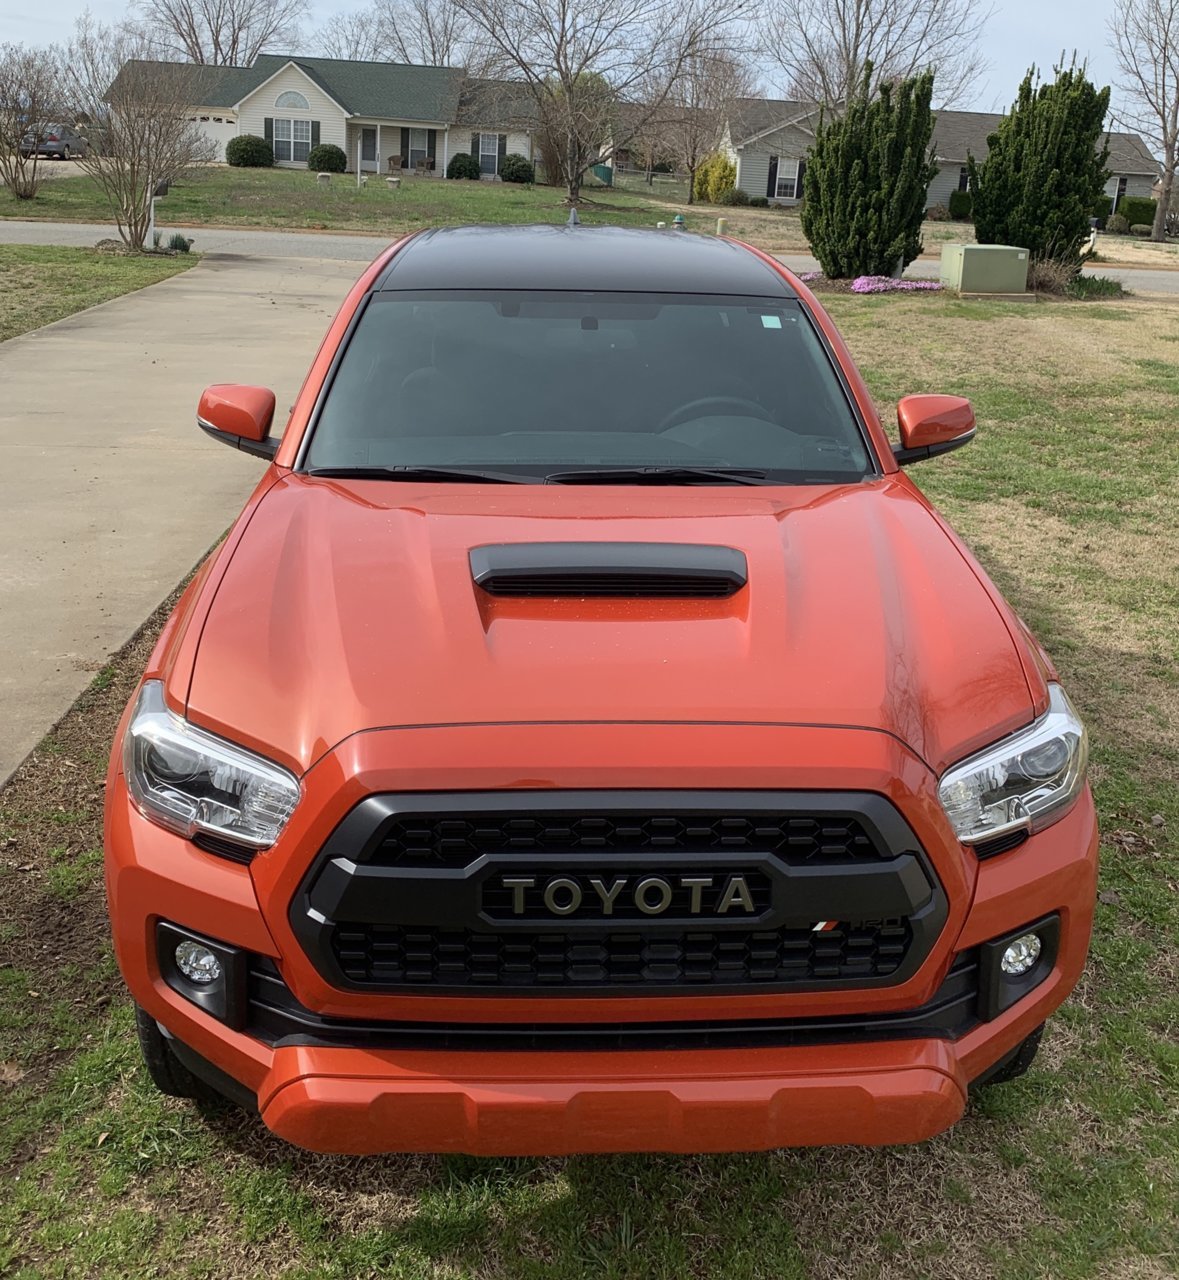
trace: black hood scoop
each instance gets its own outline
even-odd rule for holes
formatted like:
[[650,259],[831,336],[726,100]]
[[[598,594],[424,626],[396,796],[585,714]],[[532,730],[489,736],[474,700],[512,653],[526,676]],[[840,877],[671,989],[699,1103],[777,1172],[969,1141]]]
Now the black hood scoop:
[[623,542],[547,542],[499,544],[471,548],[469,555],[473,579],[480,588],[492,595],[512,597],[711,598],[728,598],[747,584],[747,562],[744,553],[734,548],[712,545]]

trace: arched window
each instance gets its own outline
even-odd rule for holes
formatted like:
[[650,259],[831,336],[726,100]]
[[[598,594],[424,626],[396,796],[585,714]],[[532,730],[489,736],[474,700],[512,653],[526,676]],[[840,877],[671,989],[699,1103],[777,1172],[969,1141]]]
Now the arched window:
[[275,103],[276,108],[282,108],[304,110],[309,110],[309,102],[304,95],[296,91],[284,91],[277,96]]

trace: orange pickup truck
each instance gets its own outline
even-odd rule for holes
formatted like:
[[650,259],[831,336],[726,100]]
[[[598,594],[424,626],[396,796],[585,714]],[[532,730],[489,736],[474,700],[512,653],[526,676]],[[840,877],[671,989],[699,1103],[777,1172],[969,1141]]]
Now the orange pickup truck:
[[773,258],[725,238],[573,226],[427,230],[396,243],[365,271],[332,324],[280,438],[271,434],[275,396],[259,387],[210,386],[199,407],[203,430],[269,464],[239,519],[193,580],[164,630],[113,743],[106,811],[106,876],[118,960],[134,1000],[147,1071],[165,1093],[198,1098],[213,1090],[254,1108],[276,1134],[315,1151],[508,1153],[749,1150],[799,1144],[916,1142],[955,1123],[972,1087],[1018,1075],[1084,966],[1095,897],[1097,835],[1084,729],[1041,648],[902,468],[969,442],[975,421],[967,400],[923,393],[900,400],[892,444],[841,337],[815,297]]

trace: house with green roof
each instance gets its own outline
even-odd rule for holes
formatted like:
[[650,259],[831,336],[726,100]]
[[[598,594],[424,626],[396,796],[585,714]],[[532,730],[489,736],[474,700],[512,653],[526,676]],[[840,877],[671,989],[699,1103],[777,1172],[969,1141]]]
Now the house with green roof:
[[[736,186],[751,196],[766,196],[772,204],[793,205],[801,201],[806,160],[820,119],[820,107],[804,101],[738,98],[731,105],[718,148],[736,163]],[[1003,117],[992,113],[937,110],[931,148],[938,171],[927,189],[926,208],[947,205],[951,191],[967,189],[967,156],[983,161],[989,151],[989,136],[994,133]],[[1109,146],[1107,194],[1114,209],[1125,195],[1149,195],[1160,167],[1138,134],[1111,132],[1098,141]]]
[[312,146],[330,142],[344,149],[351,171],[444,176],[450,157],[460,150],[474,154],[485,177],[495,178],[506,154],[533,156],[533,130],[518,87],[508,82],[469,79],[463,69],[262,53],[250,67],[193,67],[161,62],[188,77],[198,101],[189,108],[191,121],[214,143],[218,159],[224,159],[226,142],[240,134],[254,134],[271,142],[278,166],[304,168]]

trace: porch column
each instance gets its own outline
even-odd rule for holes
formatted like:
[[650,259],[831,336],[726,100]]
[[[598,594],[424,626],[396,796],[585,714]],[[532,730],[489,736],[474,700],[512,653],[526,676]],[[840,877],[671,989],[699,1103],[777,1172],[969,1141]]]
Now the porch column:
[[446,177],[449,158],[449,124],[443,128],[443,155],[441,169],[441,176]]
[[381,143],[381,125],[378,120],[376,128],[376,171],[379,176],[381,169],[382,152]]

